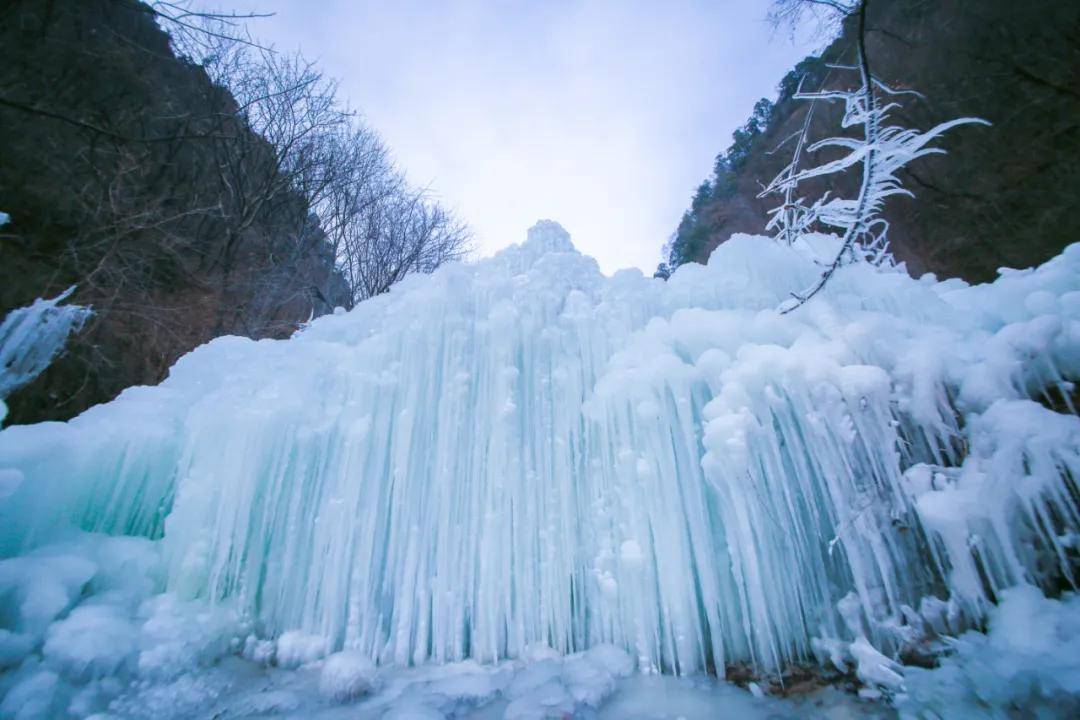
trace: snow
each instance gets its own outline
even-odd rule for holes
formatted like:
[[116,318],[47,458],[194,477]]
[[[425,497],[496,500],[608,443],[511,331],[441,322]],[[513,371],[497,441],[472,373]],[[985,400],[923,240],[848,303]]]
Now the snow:
[[[913,713],[992,682],[963,648],[995,641],[1032,668],[1022,681],[1061,700],[1073,693],[1067,660],[994,634],[1032,613],[1052,614],[1063,637],[1077,620],[1076,601],[1042,596],[1076,586],[1080,422],[1068,407],[1080,360],[1080,245],[1036,269],[1003,273],[996,283],[977,286],[855,265],[842,268],[814,301],[786,316],[776,312],[790,291],[811,284],[836,238],[815,235],[789,247],[742,235],[719,247],[707,266],[684,266],[667,283],[627,270],[605,278],[553,222],[493,258],[411,278],[350,311],[318,318],[288,341],[218,338],[181,359],[159,387],[133,389],[69,422],[9,427],[0,434],[0,717],[189,717],[193,716],[400,717],[623,717],[640,702],[657,716],[714,717],[720,705],[741,717],[827,712],[890,713],[883,701]],[[765,691],[784,669],[801,662],[856,676],[869,703],[832,690],[805,700],[777,699]],[[940,656],[955,647],[938,677],[901,664],[908,656]],[[705,676],[745,667],[754,673],[756,693]],[[987,623],[991,636],[964,634]],[[1024,587],[1034,600],[1010,601]]]

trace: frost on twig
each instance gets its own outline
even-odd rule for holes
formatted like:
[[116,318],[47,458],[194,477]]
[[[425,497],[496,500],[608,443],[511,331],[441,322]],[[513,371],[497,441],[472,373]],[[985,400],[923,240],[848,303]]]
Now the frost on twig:
[[808,109],[801,130],[786,139],[780,146],[795,138],[796,144],[792,159],[757,197],[762,198],[774,193],[783,195],[783,202],[780,206],[769,211],[770,219],[766,226],[766,231],[775,232],[778,240],[790,246],[797,237],[807,232],[814,219],[811,209],[804,205],[804,198],[794,196],[798,183],[796,178],[813,116],[814,103]]
[[[890,113],[900,105],[895,99],[902,94],[919,94],[891,88],[872,74],[864,42],[866,2],[858,5],[858,63],[853,66],[832,65],[833,69],[858,72],[860,85],[854,89],[805,92],[800,87],[794,98],[812,101],[843,101],[845,108],[841,128],[862,128],[862,137],[831,137],[806,145],[811,116],[808,112],[791,161],[763,191],[759,197],[775,194],[783,196],[782,204],[770,212],[769,230],[776,232],[777,239],[789,244],[815,226],[835,229],[841,233],[841,245],[834,259],[826,264],[818,280],[809,288],[792,296],[780,309],[784,314],[802,305],[823,288],[839,267],[849,262],[864,261],[877,266],[888,266],[893,264],[887,239],[888,223],[881,215],[886,198],[896,195],[912,195],[902,184],[896,173],[913,160],[932,154],[944,154],[945,150],[930,144],[946,131],[963,124],[990,124],[979,118],[965,117],[943,122],[924,132],[891,124]],[[862,178],[858,193],[854,198],[832,197],[827,193],[809,205],[795,193],[799,183],[809,179],[843,172],[861,166]],[[798,168],[804,148],[811,153],[828,148],[843,151],[841,157],[802,170]]]

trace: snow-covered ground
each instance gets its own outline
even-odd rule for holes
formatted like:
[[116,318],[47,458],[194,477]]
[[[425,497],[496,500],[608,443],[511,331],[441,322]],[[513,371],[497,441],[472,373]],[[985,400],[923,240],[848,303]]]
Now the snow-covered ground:
[[[1008,271],[982,287],[854,265],[840,271],[815,301],[786,316],[775,311],[791,291],[810,286],[836,240],[812,235],[791,248],[737,235],[704,266],[684,266],[666,283],[629,270],[605,278],[555,224],[540,224],[525,243],[475,265],[450,265],[343,313],[319,319],[289,341],[215,340],[180,360],[161,387],[133,389],[69,422],[7,428],[0,436],[0,583],[0,717],[562,717],[847,717],[898,712],[911,717],[1010,717],[1015,710],[1063,718],[1080,709],[1080,604],[1072,594],[1080,561],[1080,423],[1072,406],[1080,364],[1080,245],[1035,270]],[[812,664],[861,688],[861,698],[832,689],[775,699],[708,678],[714,668],[751,668],[764,690],[792,663]]]

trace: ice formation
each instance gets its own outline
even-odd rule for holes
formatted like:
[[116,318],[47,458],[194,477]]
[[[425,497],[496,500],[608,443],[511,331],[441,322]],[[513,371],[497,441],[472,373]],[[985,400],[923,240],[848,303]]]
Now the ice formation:
[[[0,324],[0,400],[38,376],[61,350],[72,332],[77,332],[92,314],[90,308],[77,305],[59,305],[76,290],[74,285],[56,297],[48,300],[39,298],[31,305],[11,311]],[[4,224],[6,216],[0,212],[0,225]]]
[[[815,301],[786,316],[776,311],[790,292],[817,279],[815,259],[835,252],[835,238],[810,235],[791,247],[744,235],[719,246],[707,266],[684,265],[666,283],[631,269],[606,278],[555,223],[533,227],[526,242],[476,264],[453,264],[408,280],[348,312],[321,317],[288,341],[218,338],[181,359],[161,386],[133,389],[67,423],[12,427],[0,432],[0,473],[18,480],[0,506],[0,660],[22,688],[64,683],[86,701],[119,696],[109,677],[173,679],[172,668],[205,665],[232,653],[284,668],[322,663],[325,695],[354,697],[374,682],[364,657],[381,668],[473,662],[496,669],[546,647],[559,658],[610,647],[643,673],[692,674],[744,663],[768,674],[809,658],[853,672],[880,692],[903,692],[897,658],[975,625],[1018,584],[1054,592],[1075,587],[1080,536],[1080,423],[1072,406],[1080,363],[1080,244],[1037,269],[1004,272],[994,284],[976,286],[854,265],[842,269]],[[579,699],[565,683],[548,691],[576,706],[606,697],[618,674],[608,667]],[[89,625],[110,636],[109,650],[83,646]],[[196,616],[199,633],[177,630]]]
[[953,642],[954,652],[943,660],[940,667],[932,669],[910,668],[906,670],[906,695],[899,703],[901,714],[914,717],[997,718],[1017,717],[1007,709],[1022,708],[1029,717],[1075,718],[1080,712],[1080,599],[1074,594],[1063,602],[1048,599],[1035,587],[1023,585],[1002,591],[1000,605],[990,612],[988,634],[968,632]]

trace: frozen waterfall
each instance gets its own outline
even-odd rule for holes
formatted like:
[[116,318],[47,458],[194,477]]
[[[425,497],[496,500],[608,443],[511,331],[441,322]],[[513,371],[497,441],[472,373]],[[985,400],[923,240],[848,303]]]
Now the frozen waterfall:
[[[775,311],[790,292],[816,279],[815,254],[827,255],[835,239],[812,235],[791,248],[740,235],[719,247],[707,266],[685,265],[667,283],[630,269],[607,278],[556,223],[542,222],[523,243],[475,264],[456,264],[408,280],[346,314],[322,317],[288,341],[219,338],[181,359],[160,387],[137,387],[67,423],[12,427],[0,432],[0,469],[12,488],[0,501],[0,554],[17,557],[71,530],[150,537],[165,557],[158,592],[233,609],[260,639],[292,633],[387,664],[504,659],[544,644],[563,654],[609,643],[630,651],[641,671],[689,673],[743,662],[771,672],[795,660],[829,660],[850,643],[891,656],[935,628],[959,631],[984,615],[1003,589],[1026,582],[1051,590],[1076,586],[1080,538],[1080,424],[1071,405],[1080,371],[1080,244],[1036,270],[1011,271],[983,287],[846,266],[814,302],[787,316]],[[40,638],[50,618],[35,625],[15,619],[12,631]]]

